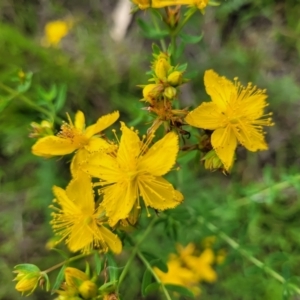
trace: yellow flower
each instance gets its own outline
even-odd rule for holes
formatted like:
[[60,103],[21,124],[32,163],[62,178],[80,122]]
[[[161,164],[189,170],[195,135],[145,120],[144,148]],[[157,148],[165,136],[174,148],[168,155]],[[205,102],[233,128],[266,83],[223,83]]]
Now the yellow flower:
[[75,116],[74,125],[68,115],[69,123],[64,123],[61,127],[61,131],[56,135],[58,136],[51,135],[41,138],[32,146],[32,153],[38,156],[47,157],[66,155],[78,150],[72,161],[71,168],[72,174],[75,175],[78,168],[78,161],[81,161],[89,153],[102,150],[108,150],[112,145],[107,142],[102,138],[94,135],[99,134],[99,133],[114,123],[119,117],[119,112],[117,111],[99,118],[96,123],[85,128],[85,115],[80,111],[78,111]]
[[52,46],[56,47],[59,43],[63,37],[65,37],[73,26],[73,21],[71,20],[64,21],[62,20],[55,20],[57,21],[48,22],[45,27],[44,30],[44,37],[42,40],[42,45],[48,47],[48,46]]
[[179,0],[132,0],[133,3],[137,5],[140,9],[146,9],[150,7],[155,8],[162,8],[167,6],[180,5],[181,1]]
[[195,277],[194,273],[190,270],[184,267],[183,268],[181,262],[178,258],[173,258],[167,262],[168,269],[167,273],[162,272],[162,271],[155,267],[153,268],[155,272],[158,276],[162,283],[167,284],[182,285],[180,286],[190,287],[193,285],[197,284],[197,280]]
[[127,218],[134,207],[140,209],[140,195],[143,199],[146,207],[151,207],[159,210],[163,210],[177,206],[183,200],[183,196],[179,191],[175,190],[171,184],[161,176],[167,173],[171,169],[175,162],[179,148],[178,141],[178,137],[174,132],[170,132],[157,142],[148,150],[148,146],[153,137],[149,138],[144,142],[140,140],[136,132],[128,128],[125,124],[121,122],[122,135],[118,151],[115,155],[100,152],[91,155],[86,164],[82,166],[82,169],[94,177],[100,178],[101,193],[103,194],[103,201],[101,205],[105,210],[111,226],[115,225],[119,220]]
[[220,76],[212,70],[205,71],[204,80],[207,93],[211,96],[213,102],[205,102],[189,113],[185,119],[187,123],[193,126],[214,131],[211,137],[211,144],[222,162],[226,170],[229,170],[233,164],[234,155],[238,142],[250,151],[265,150],[269,148],[264,139],[264,135],[263,126],[272,126],[273,124],[269,114],[264,114],[264,108],[268,105],[266,101],[267,96],[264,90],[258,89],[250,83],[244,88],[236,79],[233,83],[226,78]]
[[211,266],[214,262],[215,258],[212,249],[208,248],[206,248],[199,256],[187,255],[181,257],[183,261],[190,270],[192,270],[195,277],[199,282],[201,281],[205,281],[210,283],[215,282],[217,278],[217,274],[216,273]]
[[67,267],[64,271],[65,278],[65,282],[61,286],[62,290],[55,291],[60,295],[57,299],[59,300],[72,299],[90,299],[97,296],[97,286],[94,282],[90,280],[87,274],[75,268]]
[[38,285],[39,281],[43,276],[41,272],[37,266],[30,264],[22,264],[15,266],[16,271],[15,269],[14,273],[17,273],[17,275],[14,280],[14,281],[18,281],[15,287],[17,291],[24,293],[24,292],[28,292],[27,296],[33,293],[33,292],[36,288]]
[[57,212],[52,213],[53,219],[51,222],[54,232],[61,237],[60,241],[65,239],[67,245],[72,252],[80,250],[85,253],[90,252],[94,247],[106,251],[110,248],[114,253],[120,253],[122,249],[122,244],[118,237],[107,228],[103,224],[101,217],[104,213],[101,208],[95,209],[94,196],[92,187],[92,183],[89,176],[83,172],[78,172],[76,178],[73,179],[65,190],[56,186],[53,187],[53,191],[57,199],[53,201],[58,203],[61,209],[52,206]]

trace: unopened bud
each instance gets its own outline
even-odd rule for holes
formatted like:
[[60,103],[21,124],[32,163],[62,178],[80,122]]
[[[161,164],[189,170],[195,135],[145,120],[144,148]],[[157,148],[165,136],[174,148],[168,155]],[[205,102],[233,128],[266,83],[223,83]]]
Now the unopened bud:
[[205,169],[211,170],[215,170],[219,169],[224,168],[223,164],[217,155],[214,149],[210,151],[200,160],[204,161],[204,165]]
[[172,99],[175,98],[175,97],[177,93],[177,92],[176,88],[172,87],[168,87],[166,88],[165,88],[164,92],[164,96],[168,98],[168,99]]
[[144,100],[152,104],[154,100],[160,96],[163,90],[163,86],[159,84],[149,84],[145,86],[143,90],[143,94]]
[[177,86],[181,84],[182,82],[182,72],[178,71],[175,71],[173,72],[169,75],[167,79],[168,83],[172,85],[173,86]]
[[86,281],[85,281],[80,285],[79,290],[80,295],[85,299],[89,299],[95,297],[96,297],[97,293],[97,285],[93,282],[89,280],[88,280]]
[[35,290],[38,285],[39,281],[43,276],[41,272],[37,266],[30,264],[22,264],[15,266],[15,269],[14,273],[18,273],[14,280],[14,281],[18,281],[15,287],[17,291],[24,293],[24,292],[28,292],[27,296],[28,295],[29,295]]
[[155,67],[155,73],[158,79],[165,81],[167,77],[168,73],[168,72],[171,67],[168,61],[164,58],[161,58],[156,62]]

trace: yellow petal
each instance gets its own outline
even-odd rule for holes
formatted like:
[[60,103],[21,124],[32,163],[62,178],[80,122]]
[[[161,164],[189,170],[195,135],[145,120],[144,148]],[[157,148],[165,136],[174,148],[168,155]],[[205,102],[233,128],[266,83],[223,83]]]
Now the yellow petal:
[[82,171],[82,169],[81,165],[86,162],[87,162],[88,156],[89,158],[90,154],[85,148],[82,148],[78,150],[77,151],[74,155],[71,162],[70,168],[72,176],[72,177],[76,177],[76,175],[78,171]]
[[122,244],[120,240],[117,235],[112,232],[107,228],[103,226],[100,226],[99,229],[100,232],[105,241],[108,246],[112,251],[113,252],[117,254],[121,253],[122,249]]
[[81,213],[79,209],[74,203],[72,200],[71,201],[67,195],[66,191],[59,187],[55,186],[53,186],[53,192],[55,196],[57,201],[62,208],[65,214],[75,215]]
[[127,218],[135,203],[137,199],[138,191],[137,193],[137,188],[135,184],[131,182],[121,182],[104,188],[102,191],[104,195],[102,204],[100,205],[106,210],[106,214],[109,219],[109,224],[112,228],[119,220]]
[[117,159],[119,163],[122,168],[127,168],[128,164],[132,164],[140,154],[141,143],[139,138],[137,134],[126,126],[122,121],[121,123],[122,136],[121,138],[117,156]]
[[251,125],[241,124],[241,125],[238,130],[235,130],[235,134],[238,140],[244,147],[250,151],[254,152],[260,150],[267,150],[268,146],[265,141],[264,136],[264,135]]
[[75,123],[74,121],[75,128],[76,128],[82,132],[84,130],[85,126],[85,117],[82,111],[77,111],[76,115],[75,116]]
[[78,284],[78,280],[83,282],[89,279],[87,275],[83,272],[75,268],[69,267],[67,267],[64,272],[65,274],[65,279],[68,286],[72,287],[76,287]]
[[110,156],[105,153],[99,152],[91,154],[90,154],[87,161],[81,164],[80,168],[85,172],[89,174],[93,177],[101,178],[104,181],[108,183],[113,183],[118,181],[122,172],[119,170],[119,166],[115,158],[114,158]]
[[230,101],[237,99],[237,91],[233,83],[224,77],[219,76],[217,73],[212,70],[207,70],[205,73],[204,78],[204,82],[207,94],[211,96],[212,100],[221,111],[226,111],[227,106],[232,102]]
[[67,139],[54,136],[47,136],[38,140],[32,147],[32,153],[35,155],[44,157],[48,157],[61,155],[65,155],[71,153],[77,149],[78,148],[76,144],[72,143],[72,139]]
[[138,170],[142,172],[147,172],[151,174],[156,176],[160,176],[165,174],[172,168],[175,163],[177,155],[179,149],[178,140],[178,136],[173,132],[169,132],[171,133],[166,134],[163,138],[154,144],[148,151],[139,161],[138,166]]
[[69,184],[66,189],[66,193],[69,199],[71,199],[76,206],[80,209],[82,214],[93,215],[94,209],[95,209],[94,200],[94,196],[93,192],[92,183],[89,175],[83,172],[78,172],[75,177]]
[[235,150],[237,146],[237,140],[233,131],[228,125],[226,128],[221,128],[214,131],[212,135],[211,140],[212,145],[221,161],[223,163],[226,170],[229,171],[233,164],[233,162]]
[[98,137],[93,137],[91,138],[90,138],[87,145],[85,145],[85,149],[89,151],[90,152],[95,152],[105,150],[110,148],[111,146],[111,144],[110,144],[103,139]]
[[69,248],[72,252],[76,252],[80,250],[83,250],[83,252],[89,252],[93,242],[93,234],[89,229],[87,225],[84,221],[79,219],[77,224],[74,224],[72,228],[71,233],[66,242]]
[[117,111],[113,112],[113,113],[105,115],[98,119],[96,123],[92,125],[87,127],[85,132],[85,136],[88,138],[89,138],[98,133],[102,131],[110,126],[114,123],[116,122],[116,121],[119,117],[119,112]]
[[138,178],[138,184],[140,193],[143,198],[145,205],[159,210],[163,210],[176,207],[178,205],[183,201],[183,195],[178,191],[174,189],[172,185],[168,181],[161,177],[157,177],[149,175],[143,175]]
[[214,130],[220,127],[222,127],[222,121],[224,120],[224,116],[215,103],[211,102],[204,102],[199,106],[188,114],[185,119],[186,122],[190,125],[196,127],[205,129]]

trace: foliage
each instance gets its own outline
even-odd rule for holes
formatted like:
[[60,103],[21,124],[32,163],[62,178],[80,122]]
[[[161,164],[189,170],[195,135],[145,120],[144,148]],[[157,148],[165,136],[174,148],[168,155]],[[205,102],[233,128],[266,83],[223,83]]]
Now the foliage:
[[[1,5],[0,48],[0,124],[1,236],[0,259],[1,299],[19,299],[20,295],[15,289],[12,271],[14,265],[34,267],[43,270],[62,262],[54,272],[49,272],[49,278],[35,277],[45,287],[48,280],[53,290],[69,291],[75,289],[88,298],[93,296],[94,283],[97,282],[99,296],[106,299],[113,298],[119,291],[121,299],[164,298],[167,292],[172,299],[178,297],[188,298],[190,291],[177,286],[163,285],[155,277],[155,267],[165,272],[169,255],[176,252],[176,242],[185,245],[194,242],[199,255],[206,249],[207,237],[215,236],[214,242],[209,244],[215,256],[213,267],[217,274],[217,281],[213,283],[201,282],[201,299],[296,299],[300,284],[298,275],[299,263],[299,179],[298,154],[300,149],[298,120],[299,110],[299,51],[298,38],[300,5],[294,1],[247,1],[243,0],[223,1],[219,7],[205,7],[204,15],[187,7],[182,18],[189,18],[175,42],[159,14],[150,8],[135,15],[137,23],[130,27],[124,40],[117,45],[109,36],[109,18],[113,5],[104,1],[97,7],[95,1],[64,3],[53,1],[27,4],[25,8],[20,1]],[[87,125],[93,124],[99,117],[116,110],[120,112],[121,120],[145,133],[153,119],[142,108],[150,103],[137,85],[147,86],[147,79],[154,78],[149,84],[158,84],[164,76],[158,67],[143,75],[149,68],[151,48],[148,39],[158,45],[153,54],[159,55],[158,48],[171,53],[166,79],[173,72],[183,72],[174,74],[168,79],[174,89],[165,90],[168,84],[164,85],[164,96],[175,95],[182,101],[181,108],[195,108],[203,101],[211,101],[205,90],[203,80],[205,70],[212,69],[232,80],[236,75],[244,85],[250,81],[262,88],[266,88],[275,126],[267,129],[268,151],[254,153],[238,148],[234,166],[229,175],[205,170],[200,162],[200,153],[196,151],[179,152],[176,167],[180,165],[180,170],[164,176],[184,195],[185,201],[174,209],[156,213],[151,211],[152,223],[143,210],[138,226],[117,229],[124,246],[121,255],[97,253],[85,259],[83,254],[72,257],[63,245],[54,251],[49,251],[57,241],[49,238],[52,234],[49,223],[51,219],[49,207],[54,196],[50,190],[53,185],[66,187],[70,179],[69,168],[71,156],[47,160],[33,156],[29,151],[35,140],[28,138],[29,134],[57,134],[67,111],[72,117],[78,109],[84,111]],[[44,25],[55,20],[68,21],[73,19],[72,27],[55,48],[42,45]],[[176,131],[192,144],[196,144],[201,131],[181,126]],[[38,287],[27,299],[54,299],[55,297]],[[66,271],[76,272],[71,268],[85,270],[85,275],[76,275],[80,280],[67,280]],[[169,22],[176,28],[176,9]],[[110,141],[114,136],[108,129],[105,134]],[[120,127],[117,123],[111,127],[118,131]],[[189,140],[183,129],[192,134]],[[218,264],[218,257],[226,259]],[[162,127],[157,136],[162,137]],[[137,101],[143,97],[146,102]]]

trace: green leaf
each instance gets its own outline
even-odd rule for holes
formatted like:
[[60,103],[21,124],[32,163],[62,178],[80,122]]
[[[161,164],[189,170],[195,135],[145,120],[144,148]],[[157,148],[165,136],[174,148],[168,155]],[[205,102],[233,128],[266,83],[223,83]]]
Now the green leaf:
[[94,256],[95,266],[96,274],[99,275],[102,269],[102,262],[100,258],[100,256],[98,252],[95,252]]
[[158,257],[148,252],[142,252],[143,255],[151,265],[151,266],[155,266],[165,273],[168,272],[168,266]]
[[113,281],[106,283],[102,285],[99,289],[100,292],[105,294],[110,293],[116,290],[117,282],[118,281]]
[[146,291],[145,289],[145,294],[146,296],[150,293],[159,289],[161,285],[159,283],[155,282],[147,286]]
[[178,293],[183,296],[188,297],[194,298],[194,294],[188,289],[182,286],[170,284],[166,284],[165,287],[167,289],[170,291]]
[[176,70],[181,72],[185,71],[187,67],[187,63],[183,64],[182,64],[177,67]]
[[108,253],[106,256],[108,263],[108,267],[107,267],[109,274],[110,282],[117,281],[118,277],[118,270],[117,265],[112,254]]
[[6,108],[9,103],[15,96],[12,96],[5,98],[1,96],[0,105],[0,113]]
[[148,269],[146,269],[143,276],[141,289],[142,295],[144,298],[146,295],[146,290],[147,288],[152,282],[153,277],[151,273]]
[[59,86],[56,100],[55,101],[55,110],[58,112],[62,109],[65,103],[66,99],[67,88],[66,84],[63,84]]
[[58,290],[61,285],[62,281],[63,283],[64,277],[64,273],[66,266],[67,265],[63,265],[58,274],[55,282],[52,289],[51,294],[52,294],[57,290]]
[[153,42],[152,47],[153,54],[159,55],[161,51],[158,45],[154,43]]
[[63,258],[67,260],[69,257],[67,253],[66,253],[62,250],[55,248],[50,249],[60,254]]
[[19,271],[22,271],[24,273],[26,272],[27,273],[40,272],[40,270],[36,265],[30,264],[21,264],[17,265],[13,268]]
[[147,38],[152,39],[160,39],[169,35],[169,31],[165,30],[154,29],[152,25],[150,25],[143,20],[142,19],[138,19],[137,22],[140,27],[142,30],[143,35]]
[[199,36],[195,36],[186,34],[181,32],[179,35],[183,42],[187,44],[195,44],[201,41],[203,37],[203,34],[202,34]]

